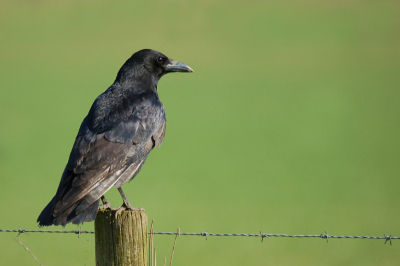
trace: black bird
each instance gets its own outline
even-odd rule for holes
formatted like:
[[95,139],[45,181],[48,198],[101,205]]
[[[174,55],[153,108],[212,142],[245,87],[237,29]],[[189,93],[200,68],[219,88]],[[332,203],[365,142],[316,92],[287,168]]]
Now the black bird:
[[121,67],[113,84],[95,100],[88,114],[82,122],[55,196],[40,214],[37,220],[40,226],[60,225],[64,226],[68,223],[78,224],[94,220],[97,213],[100,197],[105,207],[110,206],[104,195],[113,185],[118,189],[124,201],[122,208],[132,208],[121,188],[122,185],[136,176],[145,162],[151,150],[161,145],[164,140],[166,120],[164,107],[159,98],[157,91],[157,85],[160,78],[165,74],[172,72],[194,72],[189,66],[171,59],[159,52],[148,49],[144,49],[133,54]]

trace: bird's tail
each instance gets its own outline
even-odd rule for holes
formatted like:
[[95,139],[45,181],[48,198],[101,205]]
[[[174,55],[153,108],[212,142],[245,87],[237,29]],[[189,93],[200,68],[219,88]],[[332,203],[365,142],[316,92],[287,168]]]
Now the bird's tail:
[[55,217],[54,215],[54,210],[56,203],[56,197],[55,195],[49,203],[43,210],[39,216],[37,220],[40,227],[44,226],[57,225],[62,225],[64,228],[67,223],[71,222],[74,224],[80,224],[84,222],[89,222],[94,220],[96,216],[98,208],[99,200],[94,202],[84,210],[80,213],[76,213],[76,209],[81,201],[79,201],[69,208]]
[[55,195],[53,198],[43,210],[39,216],[37,220],[37,223],[38,221],[40,227],[44,226],[48,226],[53,225],[54,217],[53,215],[55,202]]

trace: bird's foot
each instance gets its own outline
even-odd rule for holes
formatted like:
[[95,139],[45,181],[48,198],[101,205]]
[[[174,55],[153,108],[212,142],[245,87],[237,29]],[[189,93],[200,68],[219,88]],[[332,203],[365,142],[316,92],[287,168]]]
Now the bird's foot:
[[124,202],[122,206],[116,209],[117,210],[115,214],[116,217],[120,215],[126,210],[134,211],[135,210],[144,210],[141,208],[135,208],[130,205],[129,202]]
[[103,203],[103,205],[100,205],[98,208],[98,210],[118,210],[118,208],[114,208],[108,200],[103,196],[101,199]]
[[98,208],[98,210],[118,210],[118,208],[114,208],[109,202],[107,203],[106,203],[102,205],[101,204]]
[[121,209],[123,206],[124,208],[129,210],[133,210],[138,209],[133,207],[132,207],[129,202],[129,201],[124,199],[124,202],[122,206],[121,205]]
[[116,217],[120,216],[122,212],[126,210],[127,209],[123,206],[122,206],[118,208],[115,214],[115,218]]
[[139,210],[138,209],[131,206],[121,187],[119,187],[118,190],[123,200],[123,205],[117,210],[115,215],[116,217],[120,215],[123,211],[127,210],[131,210],[131,211],[135,210]]

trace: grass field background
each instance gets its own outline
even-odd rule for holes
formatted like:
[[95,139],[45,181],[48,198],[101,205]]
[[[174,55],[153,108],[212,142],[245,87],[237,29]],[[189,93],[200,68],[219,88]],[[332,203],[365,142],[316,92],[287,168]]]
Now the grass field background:
[[[160,81],[158,89],[167,114],[167,132],[163,145],[152,152],[140,174],[123,189],[133,205],[144,208],[155,222],[155,231],[175,231],[179,226],[183,232],[321,234],[326,231],[332,235],[400,235],[399,191],[400,187],[400,30],[399,1],[184,1],[71,1],[0,1],[0,197],[2,205],[0,229],[37,229],[37,216],[54,195],[80,124],[95,98],[112,84],[119,68],[132,53],[144,48],[152,48],[189,65],[196,71],[192,74],[169,74]],[[383,245],[384,241],[355,239],[337,240],[272,238],[235,238],[182,236],[177,239],[173,265],[396,265],[400,260],[400,242],[393,240],[393,246]],[[36,234],[18,236],[44,265],[94,265],[94,235]],[[0,233],[0,265],[37,265],[36,261],[15,241],[16,233]],[[170,257],[174,236],[155,236],[158,262]],[[122,203],[117,190],[111,189],[106,195],[115,207]],[[84,223],[82,230],[93,230],[93,223]],[[77,230],[77,225],[67,225],[65,230]]]

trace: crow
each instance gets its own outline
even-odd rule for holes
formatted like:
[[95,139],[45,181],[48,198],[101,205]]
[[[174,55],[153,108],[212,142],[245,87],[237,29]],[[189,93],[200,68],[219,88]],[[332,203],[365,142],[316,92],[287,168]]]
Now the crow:
[[64,226],[68,223],[78,224],[95,220],[98,209],[99,200],[102,199],[104,209],[112,206],[103,195],[113,186],[118,189],[123,200],[122,209],[133,209],[120,186],[135,177],[142,167],[152,149],[161,145],[165,136],[166,120],[164,107],[159,98],[157,90],[158,82],[163,75],[172,72],[193,72],[192,68],[180,62],[171,59],[159,52],[149,49],[144,49],[133,54],[121,67],[113,84],[103,93],[97,97],[81,125],[57,190],[56,194],[39,216],[37,220],[40,226],[60,225]]

